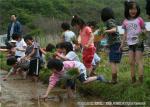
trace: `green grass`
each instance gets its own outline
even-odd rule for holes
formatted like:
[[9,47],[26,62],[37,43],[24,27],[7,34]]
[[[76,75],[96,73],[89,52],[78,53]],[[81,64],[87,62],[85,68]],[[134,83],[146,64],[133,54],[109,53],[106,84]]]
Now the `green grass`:
[[11,66],[6,65],[6,53],[4,52],[0,52],[0,69],[1,69],[9,71],[11,67]]
[[[130,79],[130,73],[129,69],[128,58],[127,56],[123,56],[121,64],[119,66],[118,80],[119,80],[118,84],[113,85],[111,84],[107,84],[98,82],[94,82],[86,85],[79,85],[77,89],[78,89],[79,93],[86,97],[89,96],[97,97],[102,99],[105,101],[114,101],[121,102],[119,101],[126,102],[146,102],[146,106],[150,105],[150,77],[150,58],[144,58],[144,83],[142,84],[139,83],[131,84]],[[105,79],[111,80],[111,71],[110,67],[105,59],[103,59],[96,71],[98,74],[102,74],[107,78]],[[136,76],[137,76],[138,79],[138,73]],[[103,57],[101,58],[106,58],[104,57]]]

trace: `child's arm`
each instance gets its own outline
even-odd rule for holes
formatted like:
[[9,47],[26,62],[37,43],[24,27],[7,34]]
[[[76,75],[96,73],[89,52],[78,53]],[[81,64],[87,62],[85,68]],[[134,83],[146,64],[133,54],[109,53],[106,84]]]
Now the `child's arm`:
[[64,60],[68,60],[69,59],[65,56],[57,52],[55,54],[60,58]]
[[23,46],[23,48],[16,48],[16,50],[24,52],[26,51],[26,46]]
[[44,48],[40,48],[40,50],[42,53],[42,54],[46,55],[47,52],[46,52]]
[[0,51],[3,52],[7,52],[9,50],[7,49],[1,49],[0,47]]
[[[53,89],[59,80],[60,75],[54,73],[50,76],[49,83],[46,93],[44,93],[46,94],[42,96],[43,99],[47,98],[52,89]],[[53,71],[52,70],[52,72],[53,72]]]
[[27,56],[25,57],[28,59],[29,59],[34,55],[35,51],[35,49],[33,49],[31,53]]
[[81,45],[81,36],[79,35],[77,39],[79,45],[80,43]]
[[121,51],[124,45],[124,41],[125,42],[127,36],[127,32],[125,31],[124,35],[123,35],[120,47],[120,49]]
[[113,29],[105,30],[106,33],[113,33],[117,31],[117,28],[115,27],[111,28]]
[[43,99],[47,98],[49,94],[54,87],[53,85],[49,84],[49,85],[45,94],[45,95],[42,96]]

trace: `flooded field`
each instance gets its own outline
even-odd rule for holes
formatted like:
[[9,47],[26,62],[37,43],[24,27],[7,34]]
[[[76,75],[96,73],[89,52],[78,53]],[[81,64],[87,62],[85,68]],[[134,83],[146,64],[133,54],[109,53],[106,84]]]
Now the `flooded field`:
[[[52,92],[49,96],[47,100],[45,101],[39,98],[45,91],[47,87],[47,85],[44,85],[40,82],[39,82],[36,84],[30,80],[22,80],[18,78],[19,79],[15,79],[16,77],[11,76],[7,81],[3,81],[2,78],[7,72],[1,70],[0,73],[0,88],[1,94],[0,101],[1,107],[89,107],[93,107],[93,106],[93,103],[92,105],[88,104],[88,106],[86,106],[84,103],[82,106],[82,102],[86,102],[90,101],[91,103],[91,100],[83,98],[81,98],[78,94],[76,98],[77,99],[69,99],[66,94],[66,90],[58,88],[54,88]],[[92,101],[97,102],[101,99],[95,99]],[[100,105],[98,106],[94,106],[94,107],[105,107]],[[34,98],[36,99],[33,99]]]

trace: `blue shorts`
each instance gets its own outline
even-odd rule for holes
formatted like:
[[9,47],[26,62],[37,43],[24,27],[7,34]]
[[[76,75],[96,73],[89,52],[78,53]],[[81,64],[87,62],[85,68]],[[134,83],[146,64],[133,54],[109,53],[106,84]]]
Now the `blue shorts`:
[[114,44],[109,46],[110,51],[109,54],[109,61],[112,62],[116,63],[120,63],[122,55],[122,51],[119,51],[120,43],[116,43]]

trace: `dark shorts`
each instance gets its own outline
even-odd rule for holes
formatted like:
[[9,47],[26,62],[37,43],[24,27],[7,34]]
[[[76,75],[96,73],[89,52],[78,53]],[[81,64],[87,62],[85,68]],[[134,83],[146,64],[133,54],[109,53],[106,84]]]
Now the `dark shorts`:
[[116,43],[114,44],[109,46],[110,51],[109,54],[109,61],[112,62],[116,63],[120,63],[122,55],[122,53],[123,52],[119,51],[120,43]]
[[70,87],[71,89],[75,89],[75,79],[67,79],[66,83],[66,87]]
[[28,75],[33,76],[39,76],[40,68],[40,59],[36,58],[37,59],[30,60],[29,71]]
[[85,80],[86,82],[85,74],[83,73],[81,74],[79,74],[81,75],[77,77],[78,80],[83,83]]
[[129,51],[133,51],[134,52],[139,51],[143,52],[144,50],[144,44],[142,43],[138,43],[140,44],[130,45],[129,46]]

